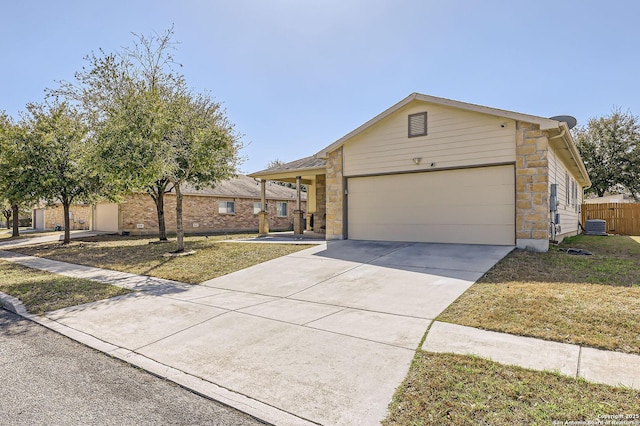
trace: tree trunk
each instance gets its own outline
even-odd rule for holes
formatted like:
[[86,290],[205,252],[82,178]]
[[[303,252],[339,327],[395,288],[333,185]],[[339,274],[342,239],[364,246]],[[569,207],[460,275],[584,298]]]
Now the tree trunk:
[[159,232],[159,241],[168,241],[167,237],[164,210],[164,196],[168,183],[167,179],[163,179],[155,182],[155,186],[148,189],[149,194],[153,200],[156,206],[158,222]]
[[70,220],[69,216],[70,204],[69,202],[63,202],[64,220],[64,237],[63,244],[69,244],[70,242]]
[[156,204],[158,221],[159,231],[159,241],[167,241],[166,225],[165,221],[164,208],[164,190],[158,192],[157,196],[154,200]]
[[10,220],[12,215],[12,209],[3,209],[3,216],[5,217],[6,221],[6,229],[10,229],[11,228],[10,224]]
[[174,186],[176,194],[176,215],[177,237],[177,244],[176,253],[184,252],[184,233],[182,212],[183,208],[182,204],[183,198],[180,187],[180,183],[175,183]]
[[14,237],[18,237],[19,235],[19,208],[17,204],[13,204],[12,206],[13,222],[13,227],[12,236]]

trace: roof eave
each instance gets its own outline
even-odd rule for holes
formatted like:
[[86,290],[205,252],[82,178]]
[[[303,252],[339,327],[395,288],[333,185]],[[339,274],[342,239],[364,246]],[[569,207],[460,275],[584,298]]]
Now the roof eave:
[[287,170],[277,170],[273,171],[265,170],[246,175],[255,179],[270,180],[277,180],[276,177],[306,176],[311,175],[320,175],[326,173],[326,167],[314,167],[310,168],[306,168]]
[[579,181],[584,190],[591,187],[592,183],[580,154],[574,141],[567,123],[563,122],[557,122],[556,120],[557,125],[555,129],[559,134],[555,136],[560,138],[567,149],[581,175]]

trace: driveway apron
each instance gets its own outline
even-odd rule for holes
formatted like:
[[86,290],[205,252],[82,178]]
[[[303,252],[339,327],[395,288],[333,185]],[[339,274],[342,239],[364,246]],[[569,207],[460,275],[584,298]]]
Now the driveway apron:
[[177,290],[137,293],[49,313],[48,318],[88,334],[314,423],[338,425],[376,424],[386,416],[387,406],[406,374],[415,351],[431,321],[494,264],[508,253],[513,247],[357,241],[330,242],[193,286]]

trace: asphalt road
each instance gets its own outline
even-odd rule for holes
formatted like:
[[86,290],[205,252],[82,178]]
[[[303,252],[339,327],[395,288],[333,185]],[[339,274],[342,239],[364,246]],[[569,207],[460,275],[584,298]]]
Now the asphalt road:
[[151,375],[143,371],[84,346],[65,337],[4,310],[0,308],[0,425],[202,425],[258,425],[262,423],[244,414],[192,393],[174,384]]

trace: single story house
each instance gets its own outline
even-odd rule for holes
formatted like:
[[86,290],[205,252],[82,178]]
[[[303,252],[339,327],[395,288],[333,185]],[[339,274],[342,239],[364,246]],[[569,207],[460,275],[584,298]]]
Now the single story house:
[[326,239],[348,239],[510,245],[540,251],[548,250],[549,243],[578,233],[583,190],[592,184],[574,142],[567,122],[420,94],[413,93],[312,156],[248,175],[266,181],[300,182],[308,185],[307,220],[313,219],[314,231],[326,230]]
[[[254,179],[244,175],[240,175],[235,178],[220,182],[212,188],[204,188],[196,189],[189,186],[183,187],[183,222],[186,233],[193,233],[258,231],[259,212],[262,211],[261,184]],[[151,197],[145,193],[128,194],[120,203],[103,202],[92,205],[75,204],[70,207],[70,228],[120,233],[127,232],[132,235],[154,234],[158,232],[158,224],[156,206]],[[266,188],[266,208],[269,214],[269,225],[272,230],[293,230],[293,215],[297,208],[297,190],[271,182]],[[50,230],[63,225],[63,209],[61,204],[50,206],[42,206],[33,210],[33,221],[35,229]],[[165,194],[164,206],[165,222],[168,232],[176,232],[175,193]],[[306,211],[306,194],[302,191],[301,210]]]

